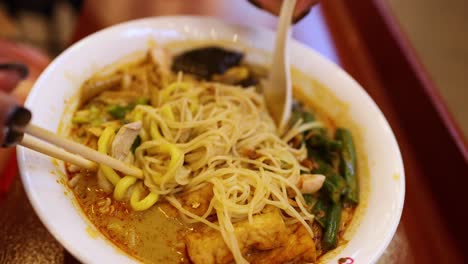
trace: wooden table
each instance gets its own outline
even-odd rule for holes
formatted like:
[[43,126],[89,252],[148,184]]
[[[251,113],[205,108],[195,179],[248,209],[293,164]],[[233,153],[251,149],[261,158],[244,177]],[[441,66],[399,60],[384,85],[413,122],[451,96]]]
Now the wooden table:
[[[468,234],[468,230],[463,213],[465,199],[464,190],[468,183],[467,149],[465,140],[450,117],[442,101],[438,98],[433,85],[398,28],[383,1],[377,0],[325,0],[319,7],[315,7],[309,15],[294,27],[294,37],[342,66],[363,86],[383,111],[397,137],[404,159],[407,186],[405,207],[400,225],[394,238],[378,263],[464,263],[468,259],[462,254],[468,250],[467,243],[462,243]],[[74,41],[104,27],[134,18],[159,15],[188,14],[212,15],[230,21],[274,27],[275,18],[240,0],[205,0],[193,2],[178,0],[168,1],[140,0],[136,6],[132,0],[123,1],[102,0],[86,2],[79,20]],[[77,262],[45,229],[33,211],[26,197],[18,178],[4,201],[0,203],[0,263],[73,263]]]

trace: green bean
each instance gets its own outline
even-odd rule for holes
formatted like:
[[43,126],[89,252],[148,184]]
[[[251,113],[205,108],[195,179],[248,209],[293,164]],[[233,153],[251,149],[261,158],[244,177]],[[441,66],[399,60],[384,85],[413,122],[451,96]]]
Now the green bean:
[[342,207],[341,202],[337,202],[339,203],[333,203],[329,209],[328,212],[327,216],[327,220],[324,234],[322,242],[322,245],[325,250],[330,250],[336,248],[338,240],[338,233],[340,225],[341,215],[341,209]]
[[329,150],[330,151],[337,151],[341,150],[343,144],[341,144],[343,143],[337,140],[331,140],[329,141],[328,142],[327,147]]
[[316,203],[312,211],[312,212],[315,216],[315,218],[314,218],[319,224],[321,226],[324,228],[326,227],[327,217],[327,212],[330,206],[330,204],[325,197],[320,197]]
[[307,142],[310,147],[318,148],[316,147],[322,148],[326,151],[337,151],[341,149],[342,144],[340,141],[331,139],[327,136],[327,132],[325,128],[315,128],[308,131],[309,134]]
[[328,137],[327,132],[325,128],[314,128],[305,132],[305,138],[307,138],[306,143],[308,150],[315,152],[318,157],[326,162],[330,164],[334,164],[335,160],[338,161],[338,153],[337,151],[341,149],[341,142],[337,140],[334,140]]
[[346,182],[343,178],[343,177],[337,174],[332,174],[334,175],[327,176],[323,185],[323,189],[328,196],[334,203],[338,203],[341,199],[341,195],[346,192],[347,189]]
[[314,128],[305,132],[305,134],[307,137],[308,138],[307,141],[308,146],[313,147],[318,147],[324,145],[327,140],[326,135],[326,129],[324,128]]
[[346,180],[348,187],[348,189],[345,195],[346,200],[356,204],[359,202],[359,196],[358,183],[356,169],[356,154],[352,136],[349,130],[342,128],[338,128],[336,131],[336,139],[342,142],[342,147],[340,153],[340,164],[339,166],[340,172]]
[[119,119],[123,119],[128,112],[131,111],[130,107],[126,106],[123,106],[115,105],[108,108],[108,113],[112,115],[115,118]]
[[137,99],[133,102],[125,106],[117,105],[113,105],[108,108],[108,113],[112,115],[114,118],[119,119],[123,119],[126,115],[127,113],[131,111],[138,105],[145,105],[149,103],[149,99],[144,97],[142,97]]
[[301,107],[297,105],[296,104],[293,108],[291,116],[289,121],[289,125],[293,125],[300,119],[304,120],[303,121],[303,123],[308,123],[316,121],[315,117],[312,113],[307,111],[303,111]]
[[302,118],[303,114],[303,112],[301,110],[298,106],[294,106],[293,108],[289,122],[289,125],[292,126],[300,119]]
[[306,123],[314,122],[316,120],[314,115],[312,113],[305,111],[303,113],[303,122]]
[[317,202],[316,198],[315,198],[310,194],[303,194],[303,197],[306,203],[306,205],[311,207]]
[[136,100],[134,103],[135,107],[137,105],[148,105],[149,103],[149,98],[143,97],[141,97],[137,99]]

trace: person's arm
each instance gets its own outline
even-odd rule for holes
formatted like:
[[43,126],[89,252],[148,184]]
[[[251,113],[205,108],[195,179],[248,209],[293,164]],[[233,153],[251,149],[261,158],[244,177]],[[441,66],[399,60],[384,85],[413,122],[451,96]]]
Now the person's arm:
[[[293,22],[297,22],[309,13],[309,12],[312,7],[313,6],[319,2],[319,0],[297,0],[296,5],[296,7],[293,16]],[[271,13],[275,15],[279,15],[279,14],[283,0],[249,0],[252,4]]]

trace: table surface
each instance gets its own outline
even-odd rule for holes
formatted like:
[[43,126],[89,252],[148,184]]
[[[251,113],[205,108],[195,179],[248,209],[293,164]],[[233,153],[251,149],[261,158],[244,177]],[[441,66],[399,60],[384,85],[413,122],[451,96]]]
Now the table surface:
[[428,72],[439,89],[438,90],[466,136],[468,136],[468,106],[465,102],[468,97],[468,90],[466,87],[466,72],[468,72],[468,54],[467,50],[468,42],[468,2],[464,0],[429,1],[425,0],[388,0],[388,6],[411,43],[415,51]]
[[[130,0],[124,1],[100,0],[102,1],[89,1],[85,5],[78,23],[75,40],[79,39],[103,27],[134,18],[159,15],[182,14],[200,14],[216,16],[231,21],[263,26],[274,28],[276,19],[272,16],[257,9],[245,1],[233,1],[225,0],[221,1],[209,0],[198,1],[196,5],[188,5],[182,1],[151,1],[141,0],[139,6],[132,5]],[[24,192],[21,182],[17,176],[11,189],[0,203],[0,238],[0,263],[78,263],[52,236],[44,227],[34,212]],[[330,32],[330,27],[326,24],[323,13],[327,6],[313,8],[310,14],[294,26],[294,37],[338,64],[342,63],[342,59],[339,55]],[[420,241],[419,237],[415,240],[415,221],[410,210],[405,209],[401,223],[392,241],[378,263],[415,263],[424,252],[415,241]],[[390,118],[390,122],[393,128],[398,127],[398,120]],[[410,181],[407,191],[415,189],[414,181]],[[376,100],[380,107],[385,106],[385,100]],[[410,157],[405,156],[405,165],[412,162]],[[410,203],[414,202],[414,196],[407,197]],[[422,229],[421,233],[429,230]],[[422,215],[416,213],[415,217]],[[439,260],[444,259],[438,255]],[[248,21],[244,20],[248,16]],[[109,8],[113,10],[105,10]]]

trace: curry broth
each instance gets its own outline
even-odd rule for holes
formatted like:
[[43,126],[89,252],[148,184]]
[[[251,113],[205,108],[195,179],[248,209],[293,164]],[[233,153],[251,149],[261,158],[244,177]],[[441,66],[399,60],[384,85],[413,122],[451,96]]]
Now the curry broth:
[[[119,202],[112,199],[112,195],[104,193],[97,185],[97,180],[92,174],[81,178],[73,189],[75,195],[81,207],[86,215],[100,232],[121,249],[134,257],[144,262],[157,263],[183,263],[187,261],[184,252],[184,245],[180,236],[192,229],[175,216],[168,207],[161,203],[159,203],[147,210],[140,212],[133,211],[123,202]],[[178,241],[183,243],[177,244]]]
[[[111,194],[107,194],[99,188],[95,175],[86,175],[78,180],[72,189],[84,213],[101,233],[110,240],[118,247],[130,255],[146,263],[188,263],[183,236],[194,229],[194,225],[186,224],[179,217],[177,211],[161,199],[156,205],[147,210],[140,212],[135,212],[124,202],[120,202],[113,199]],[[337,125],[350,127],[355,137],[357,148],[358,169],[361,203],[357,208],[357,214],[354,208],[345,208],[342,213],[339,236],[339,246],[345,244],[350,237],[358,222],[356,215],[360,215],[367,195],[366,179],[367,171],[367,160],[363,152],[359,129],[350,120],[347,114],[347,106],[334,97],[315,81],[309,79],[313,89],[319,89],[321,100],[325,99],[328,103],[332,102],[339,111],[329,114],[324,106],[312,100],[302,86],[306,76],[294,69],[292,77],[302,80],[294,86],[294,93],[306,107],[316,115],[317,119],[323,122],[333,132]],[[69,173],[69,179],[73,178],[73,173]],[[307,91],[311,87],[305,87]]]

